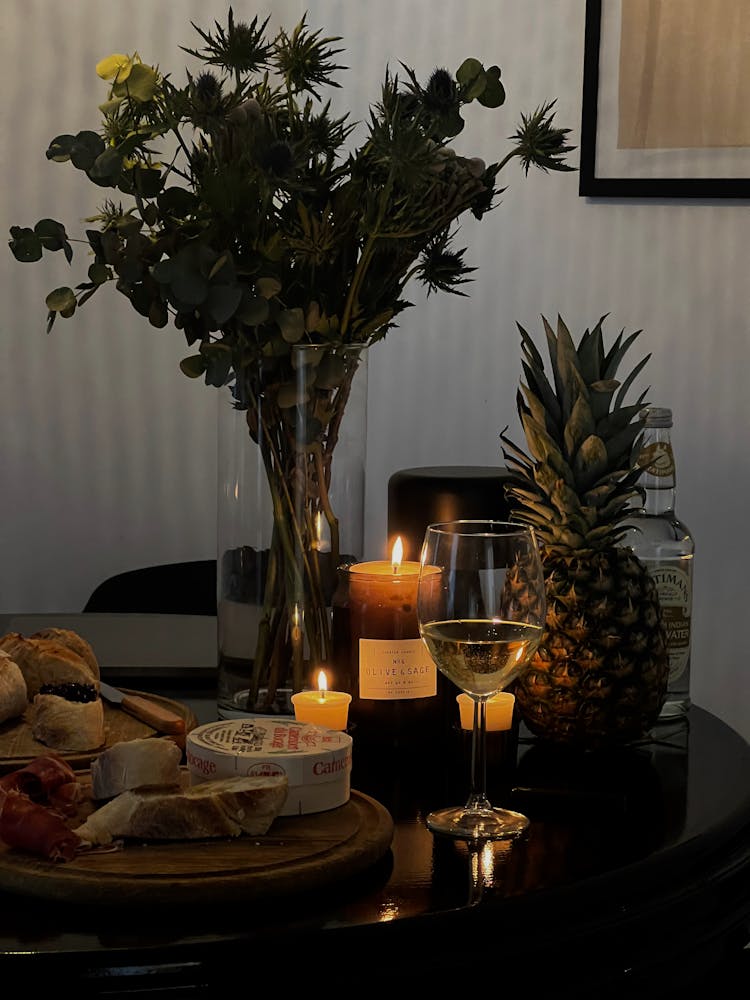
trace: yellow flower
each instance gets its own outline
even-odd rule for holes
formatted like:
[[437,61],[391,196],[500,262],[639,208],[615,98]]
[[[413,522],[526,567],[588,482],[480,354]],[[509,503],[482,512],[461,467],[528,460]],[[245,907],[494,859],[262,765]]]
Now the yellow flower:
[[139,55],[136,51],[132,56],[113,54],[101,60],[96,67],[97,75],[103,79],[112,81],[110,100],[100,108],[106,113],[114,111],[121,100],[127,97],[143,102],[151,101],[159,89],[159,76],[155,68],[142,63]]
[[99,61],[96,66],[96,72],[99,77],[105,80],[110,80],[121,81],[125,79],[129,76],[135,59],[139,60],[137,53],[132,57],[121,54],[113,54]]

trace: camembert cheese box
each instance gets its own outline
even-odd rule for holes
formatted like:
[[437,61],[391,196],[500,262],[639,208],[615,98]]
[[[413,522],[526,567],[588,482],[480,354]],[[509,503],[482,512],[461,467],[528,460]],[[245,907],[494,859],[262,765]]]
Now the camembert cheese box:
[[276,720],[272,717],[248,717],[241,719],[223,720],[200,725],[186,736],[186,756],[192,784],[210,780],[242,775],[255,776],[286,774],[288,781],[288,795],[280,816],[302,815],[329,810],[344,804],[349,800],[352,759],[352,738],[348,734],[283,718]]

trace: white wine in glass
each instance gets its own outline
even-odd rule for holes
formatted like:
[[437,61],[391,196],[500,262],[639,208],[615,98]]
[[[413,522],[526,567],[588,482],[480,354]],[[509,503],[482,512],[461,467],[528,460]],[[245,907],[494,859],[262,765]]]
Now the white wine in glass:
[[492,806],[486,795],[486,700],[506,688],[528,664],[542,637],[546,610],[543,568],[533,528],[508,522],[460,520],[427,526],[423,545],[417,606],[420,633],[438,669],[474,701],[470,795],[464,805],[432,811],[425,820],[430,830],[463,839],[508,839],[520,836],[528,826],[528,819],[520,813]]

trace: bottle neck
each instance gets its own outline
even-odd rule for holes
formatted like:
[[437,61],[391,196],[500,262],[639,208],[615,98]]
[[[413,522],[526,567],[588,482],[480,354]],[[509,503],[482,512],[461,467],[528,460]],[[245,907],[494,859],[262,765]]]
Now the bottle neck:
[[642,509],[645,514],[658,515],[675,511],[676,481],[674,457],[671,442],[670,429],[663,427],[645,428],[643,443],[638,459],[638,464],[644,469],[638,484],[644,489],[645,493]]

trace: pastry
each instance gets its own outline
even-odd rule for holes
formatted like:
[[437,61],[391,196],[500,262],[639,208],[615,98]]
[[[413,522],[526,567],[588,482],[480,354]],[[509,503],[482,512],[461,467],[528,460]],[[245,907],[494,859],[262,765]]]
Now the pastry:
[[180,768],[182,751],[172,739],[161,738],[145,738],[119,742],[102,751],[91,763],[92,797],[97,800],[109,799],[126,791],[146,786],[179,787],[181,775]]
[[99,807],[75,832],[83,842],[92,845],[109,844],[115,839],[124,838],[146,840],[185,840],[265,834],[280,811],[287,796],[288,780],[286,774],[260,777],[238,776],[206,782],[180,791],[149,788],[127,791]]
[[22,673],[20,669],[7,652],[0,651],[0,723],[4,722],[22,715],[26,709],[28,700],[26,684]]

